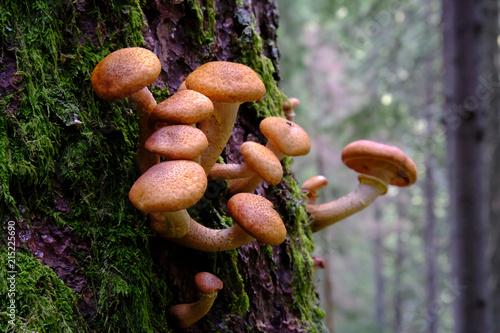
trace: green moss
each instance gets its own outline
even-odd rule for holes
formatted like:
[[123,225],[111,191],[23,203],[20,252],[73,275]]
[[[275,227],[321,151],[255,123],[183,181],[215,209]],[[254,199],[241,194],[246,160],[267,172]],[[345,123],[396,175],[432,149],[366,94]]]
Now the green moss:
[[196,13],[197,23],[197,29],[198,29],[196,34],[199,45],[206,45],[209,49],[213,42],[215,37],[216,18],[215,17],[215,4],[214,0],[207,0],[205,5],[203,8],[198,0],[187,0],[188,3],[191,9]]
[[[7,269],[7,265],[0,265],[0,294],[7,296],[0,299],[0,327],[6,328],[4,332],[71,332],[83,332],[87,331],[85,322],[80,317],[77,306],[78,296],[60,280],[56,274],[49,268],[43,265],[35,258],[31,254],[18,250],[16,254],[16,273],[10,273]],[[3,263],[7,263],[8,253],[6,248],[0,248],[0,255]],[[9,308],[11,299],[15,301],[15,312],[12,314]]]

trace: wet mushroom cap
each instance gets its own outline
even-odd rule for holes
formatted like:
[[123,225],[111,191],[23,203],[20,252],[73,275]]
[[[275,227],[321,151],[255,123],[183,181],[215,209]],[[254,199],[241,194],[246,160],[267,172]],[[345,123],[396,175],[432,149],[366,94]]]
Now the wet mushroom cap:
[[179,91],[170,97],[156,105],[151,114],[151,116],[156,120],[179,124],[194,124],[206,119],[213,113],[214,107],[212,101],[207,97],[202,94],[188,89]]
[[397,147],[366,140],[359,140],[349,144],[342,150],[342,160],[346,166],[360,173],[376,177],[383,175],[389,175],[390,179],[389,184],[402,187],[408,186],[414,183],[417,179],[417,170],[414,162]]
[[238,193],[230,198],[227,204],[228,214],[235,219],[240,227],[253,237],[269,245],[279,245],[286,239],[286,229],[280,216],[277,211],[273,209],[273,204],[265,198],[251,193]]
[[327,185],[328,181],[325,177],[321,175],[317,175],[310,178],[305,181],[300,189],[304,192],[316,191],[321,188]]
[[208,141],[204,133],[200,130],[194,127],[187,125],[173,125],[163,127],[155,131],[145,143],[145,148],[149,151],[167,158],[174,159],[183,159],[192,160],[201,154],[208,147]]
[[265,88],[264,84],[257,74],[249,67],[241,64],[231,62],[219,61],[214,61],[203,64],[191,73],[187,78],[185,82],[188,89],[194,90],[206,96],[214,101],[225,103],[240,103],[254,101],[259,101],[265,94]]
[[161,72],[161,64],[157,56],[152,52],[146,49],[138,47],[131,47],[118,50],[110,54],[98,63],[94,69],[91,76],[91,82],[93,89],[98,96],[105,100],[113,101],[125,98],[144,88],[154,82]]
[[278,117],[268,117],[261,121],[259,127],[261,131],[268,140],[272,141],[275,146],[284,154],[290,156],[299,156],[308,154],[311,147],[311,143],[308,135],[300,126],[284,118]]
[[202,198],[207,186],[207,178],[203,168],[198,164],[192,161],[180,160],[174,160],[159,163],[149,169],[140,177],[136,180],[129,193],[129,199],[136,208],[147,213],[166,212],[173,212],[187,208],[192,206]]
[[206,272],[200,272],[195,275],[195,283],[200,293],[205,294],[211,294],[220,291],[223,287],[223,282],[213,274]]
[[240,146],[240,151],[246,164],[268,183],[272,185],[276,185],[281,181],[283,174],[283,170],[280,162],[273,152],[261,144],[255,142],[247,141]]

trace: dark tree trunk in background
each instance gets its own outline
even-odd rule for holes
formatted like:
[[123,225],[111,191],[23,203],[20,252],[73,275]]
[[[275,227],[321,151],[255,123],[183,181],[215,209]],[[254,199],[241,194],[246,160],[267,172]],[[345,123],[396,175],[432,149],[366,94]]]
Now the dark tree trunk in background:
[[396,238],[396,245],[394,257],[394,272],[395,270],[393,281],[393,307],[394,311],[393,328],[393,333],[403,333],[403,326],[404,294],[402,282],[403,266],[406,255],[405,250],[405,244],[403,240],[404,226],[404,222],[406,219],[408,214],[406,205],[400,198],[397,204]]
[[379,204],[376,200],[373,204],[374,206],[374,224],[375,226],[373,244],[374,267],[375,289],[375,297],[374,301],[375,317],[375,321],[381,333],[384,332],[385,322],[385,306],[384,302],[385,282],[383,273],[384,261],[383,234],[382,236],[382,212]]
[[488,88],[485,84],[485,76],[481,66],[490,56],[484,47],[485,19],[487,13],[486,2],[468,0],[464,1],[444,0],[444,58],[446,73],[445,81],[447,92],[444,119],[446,123],[449,163],[455,168],[450,177],[450,204],[452,229],[453,283],[460,293],[454,304],[454,317],[455,333],[478,333],[489,332],[488,321],[489,305],[487,291],[488,260],[486,255],[487,233],[487,206],[488,198],[485,191],[488,178],[484,169],[485,125],[486,116],[489,109],[489,102],[485,98]]
[[[95,65],[110,52],[129,46],[141,46],[156,52],[164,69],[151,88],[158,103],[173,94],[188,74],[201,64],[214,60],[234,61],[250,66],[260,75],[266,86],[266,96],[261,102],[242,105],[233,134],[222,156],[227,162],[241,162],[239,147],[243,141],[265,141],[257,126],[264,117],[282,114],[283,95],[278,88],[277,8],[274,0],[234,1],[193,0],[177,1],[158,0],[72,1],[26,1],[0,0],[0,203],[0,213],[6,239],[10,220],[15,225],[17,282],[14,324],[18,330],[46,332],[90,331],[101,332],[178,332],[165,310],[171,305],[196,301],[198,296],[193,281],[196,272],[212,272],[225,284],[208,315],[190,328],[194,332],[323,332],[322,315],[314,289],[311,253],[314,246],[302,200],[287,162],[283,181],[275,187],[263,185],[256,192],[272,201],[286,224],[288,236],[283,245],[271,247],[255,242],[236,250],[222,253],[207,253],[186,249],[154,236],[148,227],[146,217],[129,204],[128,192],[138,175],[135,159],[138,126],[136,117],[127,101],[105,102],[96,97],[90,87],[90,75]],[[209,183],[206,195],[190,212],[200,223],[213,228],[226,228],[231,222],[226,213],[226,182]],[[0,328],[8,327],[8,298],[0,299]],[[0,293],[6,296],[8,287],[4,282],[10,274],[3,263],[0,271]],[[1,245],[2,264],[8,255],[5,245]]]

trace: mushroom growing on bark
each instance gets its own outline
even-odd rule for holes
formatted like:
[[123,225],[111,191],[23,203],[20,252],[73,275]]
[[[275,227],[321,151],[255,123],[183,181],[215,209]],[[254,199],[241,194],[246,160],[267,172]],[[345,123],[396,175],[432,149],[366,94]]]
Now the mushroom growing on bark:
[[[205,227],[191,219],[191,223],[188,231],[185,236],[178,238],[170,238],[172,242],[191,248],[202,251],[214,252],[219,251],[226,251],[240,247],[256,239],[268,245],[279,245],[286,239],[286,229],[279,215],[273,208],[273,204],[265,198],[260,196],[248,193],[241,193],[230,198],[227,204],[228,213],[236,223],[231,227],[224,229],[213,229]],[[160,232],[159,236],[164,236]]]
[[155,100],[147,86],[154,82],[161,72],[161,64],[157,56],[152,52],[146,49],[137,47],[132,47],[115,51],[107,56],[97,64],[92,73],[91,78],[91,84],[96,95],[105,100],[114,101],[125,98],[129,98],[136,107],[139,117],[140,132],[139,135],[139,147],[137,153],[137,158],[141,172],[142,173],[152,166],[159,162],[159,157],[156,155],[147,151],[144,147],[145,142],[152,133],[147,125],[147,119],[149,114],[156,104]]
[[220,179],[229,179],[250,177],[256,174],[267,182],[272,185],[277,185],[282,179],[283,170],[280,162],[274,154],[266,147],[256,142],[246,141],[240,147],[240,151],[245,162],[241,164],[215,164],[208,176],[209,180]]
[[201,164],[207,175],[219,157],[230,137],[236,118],[239,105],[245,102],[260,101],[265,94],[265,87],[263,82],[253,70],[247,66],[236,63],[221,61],[214,61],[202,65],[195,70],[187,77],[185,82],[187,89],[194,90],[208,97],[214,103],[214,112],[208,119],[203,121],[199,124],[199,128],[206,134],[209,144],[208,149],[201,155]]
[[290,97],[289,99],[284,101],[283,105],[283,109],[284,113],[286,119],[293,122],[296,115],[294,111],[294,109],[298,107],[300,103],[299,99],[298,99],[294,97]]
[[136,208],[142,211],[150,214],[150,222],[152,229],[166,237],[183,237],[187,232],[191,222],[191,218],[185,209],[192,206],[202,198],[207,186],[207,179],[203,169],[200,165],[192,161],[182,160],[173,160],[159,163],[148,170],[140,177],[136,180],[129,193],[129,199]]
[[403,187],[408,186],[414,183],[417,178],[417,170],[415,165],[412,160],[399,149],[395,147],[366,140],[360,140],[349,144],[343,149],[342,156],[342,161],[350,168],[360,173],[358,177],[360,183],[354,191],[343,197],[329,203],[319,205],[311,204],[307,204],[306,208],[313,218],[313,222],[311,226],[313,232],[318,231],[355,213],[362,210],[373,202],[377,197],[386,193],[388,184]]
[[208,142],[206,137],[202,131],[194,127],[187,125],[171,125],[162,127],[155,131],[145,143],[145,148],[149,151],[169,159],[180,159],[193,160],[199,156],[208,146]]
[[[269,117],[262,120],[259,127],[261,131],[268,140],[266,147],[274,153],[278,160],[282,159],[286,156],[299,156],[308,154],[311,147],[311,143],[308,135],[300,126],[284,118],[278,117]],[[234,179],[229,182],[229,192],[233,194],[245,192],[253,192],[263,180],[258,174],[254,176],[242,179]]]
[[328,184],[327,178],[321,175],[317,175],[319,176],[314,176],[310,178],[304,182],[301,189],[303,193],[306,193],[308,198],[306,202],[308,204],[316,204],[316,200],[318,197],[317,191]]
[[169,313],[175,320],[178,326],[183,329],[188,327],[199,320],[208,313],[217,297],[218,292],[224,287],[222,281],[212,274],[207,272],[201,272],[195,275],[195,283],[199,292],[199,300],[193,303],[182,304],[174,305],[169,308]]

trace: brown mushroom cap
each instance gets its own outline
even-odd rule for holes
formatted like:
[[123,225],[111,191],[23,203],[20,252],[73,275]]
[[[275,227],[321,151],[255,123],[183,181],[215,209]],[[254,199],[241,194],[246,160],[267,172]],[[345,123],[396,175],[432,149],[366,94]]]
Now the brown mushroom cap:
[[201,154],[208,147],[208,141],[204,133],[200,130],[194,127],[187,125],[172,125],[163,127],[154,132],[148,139],[145,144],[145,148],[149,151],[167,158],[174,159],[183,159],[192,160]]
[[159,163],[153,166],[149,169],[140,177],[136,180],[129,193],[129,199],[136,208],[147,213],[164,212],[172,212],[184,209],[192,206],[202,198],[207,186],[207,178],[203,168],[195,162],[183,160],[173,160]]
[[327,185],[328,181],[325,176],[320,175],[315,176],[311,177],[304,182],[301,188],[302,191],[305,192],[316,191],[321,188]]
[[171,123],[184,124],[194,124],[206,119],[213,113],[214,107],[212,101],[204,95],[193,90],[181,90],[176,93],[167,99],[156,105],[151,113],[151,117],[156,121],[163,121]]
[[221,280],[214,275],[210,273],[206,272],[200,272],[195,275],[195,283],[200,293],[205,294],[211,294],[219,291],[223,288],[223,284]]
[[265,198],[251,193],[238,193],[230,198],[227,204],[228,213],[235,219],[240,227],[253,237],[269,245],[279,245],[286,239],[286,229],[277,211],[273,209],[273,204]]
[[283,170],[280,162],[273,152],[261,144],[255,142],[247,141],[240,146],[240,151],[246,164],[268,183],[272,185],[276,185],[281,181],[283,174]]
[[389,184],[404,187],[413,184],[417,179],[417,170],[414,162],[397,147],[366,140],[360,140],[349,144],[342,150],[342,160],[346,166],[360,173],[365,174],[379,178],[382,177],[389,177]]
[[221,61],[216,61],[203,64],[191,73],[186,80],[186,87],[199,92],[214,101],[225,103],[240,103],[260,100],[265,94],[265,87],[263,82],[258,76],[250,67],[236,63]]
[[308,154],[311,147],[311,143],[308,135],[300,126],[284,118],[278,117],[268,117],[261,121],[259,128],[264,135],[269,140],[284,154],[290,156],[299,156]]
[[94,69],[91,76],[91,84],[96,94],[102,99],[112,101],[125,98],[144,88],[155,81],[161,71],[161,64],[157,56],[152,52],[146,49],[137,47],[119,49],[105,57]]

